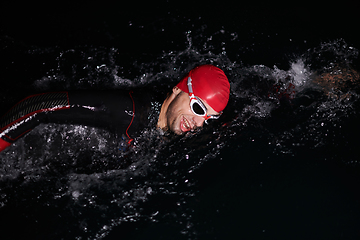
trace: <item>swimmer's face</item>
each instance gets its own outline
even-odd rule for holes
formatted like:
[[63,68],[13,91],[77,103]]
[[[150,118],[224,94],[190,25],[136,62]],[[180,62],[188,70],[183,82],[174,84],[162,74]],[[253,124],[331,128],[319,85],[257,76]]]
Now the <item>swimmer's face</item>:
[[[173,96],[172,100],[169,105],[166,112],[167,125],[168,129],[176,134],[181,135],[187,132],[203,126],[205,118],[194,114],[190,107],[190,102],[189,95],[178,88],[174,87],[172,92]],[[214,110],[204,101],[202,101],[206,107],[208,115],[219,115],[219,113]]]

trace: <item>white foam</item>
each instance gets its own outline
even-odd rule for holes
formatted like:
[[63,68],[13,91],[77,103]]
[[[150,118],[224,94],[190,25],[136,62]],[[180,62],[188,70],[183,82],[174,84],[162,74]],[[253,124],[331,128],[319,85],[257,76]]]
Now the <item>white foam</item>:
[[289,71],[289,75],[292,76],[292,82],[296,87],[300,87],[305,85],[310,78],[311,75],[313,74],[308,67],[308,66],[305,65],[304,60],[300,58],[301,59],[298,59],[294,62],[291,63],[291,68]]

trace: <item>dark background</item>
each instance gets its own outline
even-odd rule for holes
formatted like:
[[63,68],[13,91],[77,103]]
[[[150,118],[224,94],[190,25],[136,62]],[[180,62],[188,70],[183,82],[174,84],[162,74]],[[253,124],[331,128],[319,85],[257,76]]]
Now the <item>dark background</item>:
[[[38,4],[31,2],[21,3],[17,2],[5,3],[1,5],[2,13],[0,17],[1,27],[1,34],[22,41],[25,45],[48,46],[62,46],[67,48],[78,45],[109,46],[119,48],[121,52],[131,55],[142,53],[153,53],[184,48],[185,38],[184,33],[189,30],[195,31],[205,24],[209,32],[217,31],[223,28],[228,31],[237,32],[239,36],[239,47],[244,46],[251,48],[255,42],[257,47],[252,47],[252,53],[264,55],[264,50],[276,60],[277,51],[304,45],[305,40],[307,48],[313,44],[330,39],[344,38],[349,44],[358,44],[359,36],[357,28],[359,22],[356,2],[340,2],[311,6],[302,2],[288,2],[287,5],[267,2],[263,3],[258,1],[237,3],[228,1],[199,3],[160,1],[155,3],[133,2],[129,3],[115,2],[110,3],[94,1],[79,3],[54,2],[46,4]],[[239,53],[229,52],[230,58]]]

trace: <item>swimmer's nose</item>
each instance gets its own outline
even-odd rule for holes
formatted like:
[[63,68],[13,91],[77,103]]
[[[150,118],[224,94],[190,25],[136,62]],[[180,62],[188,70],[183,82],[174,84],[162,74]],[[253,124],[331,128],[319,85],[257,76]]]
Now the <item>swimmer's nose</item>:
[[205,118],[198,116],[194,116],[193,118],[193,122],[196,124],[193,124],[197,127],[202,127],[204,123],[205,119]]

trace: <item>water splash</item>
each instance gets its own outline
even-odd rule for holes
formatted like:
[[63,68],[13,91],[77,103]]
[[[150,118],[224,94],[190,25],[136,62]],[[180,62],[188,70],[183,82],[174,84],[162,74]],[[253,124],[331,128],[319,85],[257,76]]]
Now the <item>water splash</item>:
[[289,74],[292,78],[292,82],[295,86],[298,89],[302,87],[309,81],[312,74],[313,74],[311,70],[310,70],[308,66],[306,66],[303,59],[297,59],[296,61],[291,63],[291,69],[289,70]]

